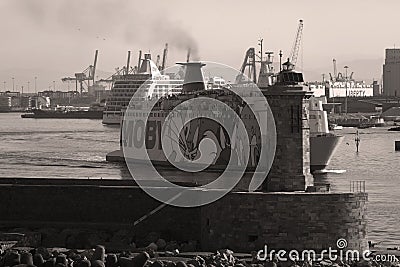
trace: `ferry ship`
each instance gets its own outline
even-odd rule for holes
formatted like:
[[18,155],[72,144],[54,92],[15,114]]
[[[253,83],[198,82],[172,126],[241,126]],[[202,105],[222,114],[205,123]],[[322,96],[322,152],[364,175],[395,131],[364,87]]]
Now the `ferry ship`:
[[[322,106],[326,99],[322,98],[311,98],[310,103],[310,142],[311,156],[310,163],[311,171],[321,170],[327,167],[337,147],[343,138],[333,133],[329,132],[327,115]],[[272,60],[271,53],[269,53],[267,59],[259,61],[261,65],[258,81],[257,85],[258,85],[260,89],[272,86],[276,83],[278,74],[274,73],[272,65]],[[128,90],[129,94],[125,93],[125,97],[123,98],[123,102],[119,104],[120,109],[113,114],[113,123],[120,124],[123,114],[121,110],[125,110],[128,105],[130,100],[134,93],[141,86],[136,83],[135,88]],[[208,77],[206,84],[206,89],[220,89],[231,85],[226,83],[222,78],[214,78]],[[186,97],[180,95],[182,88],[182,80],[175,80],[175,81],[169,90],[174,90],[173,94],[179,99]],[[107,160],[112,161],[124,161],[123,155],[121,149],[107,154]],[[163,112],[154,116],[163,118]],[[252,54],[254,56],[255,53],[249,49],[248,54]],[[149,63],[155,66],[155,64],[148,58]],[[255,59],[251,60],[255,64]],[[244,69],[241,69],[242,73],[244,73]],[[153,78],[158,75],[152,75]],[[141,80],[141,84],[145,83]]]
[[151,59],[151,54],[145,54],[143,59],[139,59],[142,64],[133,74],[127,73],[123,75],[117,75],[113,76],[113,84],[110,95],[106,100],[102,123],[108,125],[119,125],[121,121],[121,110],[127,107],[132,97],[140,86],[148,80],[152,81],[148,91],[146,97],[171,95],[180,93],[183,80],[178,77],[172,77],[168,75],[162,75],[156,65]]
[[[322,99],[315,98],[310,101],[310,128],[311,170],[314,171],[324,169],[328,165],[331,158],[342,138],[341,137],[329,132],[328,125],[327,115],[322,106]],[[163,99],[160,110],[154,110],[155,113],[150,115],[149,120],[160,120],[162,124],[167,114],[169,109],[177,105],[183,101],[194,96],[183,92],[171,98]],[[219,86],[216,90],[214,86],[204,86],[208,89],[200,93],[209,94],[216,94],[218,98],[225,97],[224,102],[229,103],[235,109],[240,104],[237,100],[231,97],[223,91],[224,86],[232,86],[221,81]],[[260,77],[259,81],[264,83],[259,85],[261,90],[266,87],[273,86],[280,74],[273,74],[271,66],[264,66],[260,72]],[[122,151],[125,140],[120,139],[120,150],[109,153],[106,157],[108,161],[124,161],[124,157]],[[155,162],[160,165],[164,164],[168,161],[164,154],[158,151],[154,151],[149,153],[151,159]],[[214,163],[226,161],[226,159],[215,159]],[[221,133],[214,133],[217,139],[221,137]],[[255,155],[251,155],[252,160],[251,162],[255,163]],[[270,64],[271,60],[261,63]],[[243,113],[242,118],[248,116]],[[222,95],[217,91],[222,90]],[[182,87],[178,85],[177,88],[183,88]],[[299,82],[300,80],[295,81]]]
[[[259,167],[258,162],[260,158],[260,146],[263,139],[256,117],[261,117],[269,124],[265,116],[265,105],[257,101],[262,96],[254,83],[248,81],[245,85],[229,84],[221,77],[209,77],[205,80],[201,67],[205,64],[198,62],[181,63],[185,68],[185,78],[181,87],[181,94],[161,97],[150,111],[143,107],[148,103],[143,98],[137,99],[130,103],[130,107],[135,106],[134,110],[123,108],[122,128],[120,143],[120,150],[109,153],[106,157],[108,161],[125,161],[123,151],[132,146],[132,141],[139,136],[146,135],[146,151],[152,163],[157,166],[171,166],[171,162],[184,164],[194,160],[197,166],[206,166],[210,169],[217,170],[225,169],[232,157],[234,162],[234,170],[236,166],[243,167],[248,171],[261,170],[266,166]],[[181,131],[176,132],[166,121],[167,116],[181,116],[181,113],[175,114],[173,109],[179,105],[183,105],[183,117],[192,118],[183,127]],[[236,136],[239,136],[238,123],[234,122],[232,111],[243,121],[250,144],[249,150],[245,149]],[[204,137],[211,138],[216,146],[208,155],[202,155],[200,144]],[[147,155],[141,154],[139,150],[125,160],[144,161]],[[225,108],[205,101],[201,98],[216,99],[230,107],[231,112]],[[179,144],[173,141],[161,144],[161,136],[179,136]],[[232,124],[229,132],[213,119],[221,120]],[[240,98],[244,96],[250,97],[252,109]],[[197,99],[201,104],[191,104],[190,100]],[[138,123],[143,124],[144,119],[147,127],[136,127]],[[192,73],[197,73],[196,77],[200,79],[192,79]],[[144,132],[149,126],[153,130]],[[144,88],[151,85],[151,80],[149,85],[144,84]],[[163,127],[168,130],[160,132]],[[133,121],[125,117],[134,118]],[[179,149],[183,153],[177,153]]]
[[309,115],[310,137],[310,152],[311,172],[318,171],[325,169],[329,164],[332,156],[335,152],[338,146],[342,141],[344,137],[335,134],[329,131],[327,112],[323,108],[323,104],[327,104],[327,100],[325,96],[314,96],[309,99]]

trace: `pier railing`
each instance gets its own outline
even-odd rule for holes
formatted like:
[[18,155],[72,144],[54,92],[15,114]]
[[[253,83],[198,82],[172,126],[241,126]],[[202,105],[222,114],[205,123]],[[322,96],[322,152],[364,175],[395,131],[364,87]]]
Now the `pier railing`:
[[350,192],[363,192],[364,194],[365,190],[365,181],[350,181]]

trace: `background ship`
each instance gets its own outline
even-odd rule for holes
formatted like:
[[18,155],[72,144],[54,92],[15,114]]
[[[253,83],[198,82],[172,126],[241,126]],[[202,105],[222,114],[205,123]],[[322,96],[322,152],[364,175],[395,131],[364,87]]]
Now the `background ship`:
[[172,77],[169,75],[161,75],[160,70],[164,71],[168,45],[165,46],[162,64],[159,66],[151,60],[151,54],[148,53],[144,54],[144,59],[141,58],[141,52],[139,55],[138,65],[130,71],[130,52],[128,55],[127,65],[125,69],[125,73],[118,75],[112,75],[113,83],[109,97],[106,99],[105,108],[103,115],[103,124],[112,125],[119,125],[121,121],[121,110],[127,107],[132,97],[141,85],[148,80],[152,80],[152,86],[149,90],[147,96],[160,96],[176,94],[180,92],[183,80],[176,77]]
[[308,83],[311,92],[312,90],[315,96],[325,96],[334,100],[335,97],[339,98],[352,97],[370,97],[374,96],[374,83],[369,84],[362,80],[357,80],[353,78],[354,73],[352,71],[348,76],[347,70],[347,66],[345,66],[346,73],[337,72],[336,61],[337,60],[333,59],[333,74],[329,73],[329,79],[321,82],[316,81]]
[[314,96],[309,99],[309,114],[310,136],[310,152],[311,170],[312,172],[325,169],[329,164],[331,158],[334,153],[344,137],[335,134],[330,132],[328,122],[327,113],[328,112],[324,111],[323,104],[327,103],[326,96],[316,97]]
[[60,106],[54,109],[34,109],[30,111],[32,112],[26,113],[21,115],[22,118],[49,119],[102,119],[103,115],[103,108],[99,106],[83,107],[64,106]]

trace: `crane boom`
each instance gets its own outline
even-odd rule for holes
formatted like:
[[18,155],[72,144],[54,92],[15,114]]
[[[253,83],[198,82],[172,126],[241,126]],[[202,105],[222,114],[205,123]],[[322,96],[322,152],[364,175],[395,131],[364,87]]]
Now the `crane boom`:
[[296,65],[299,51],[300,46],[301,42],[303,26],[303,20],[299,20],[299,23],[295,39],[290,55],[290,62],[294,65]]
[[95,53],[94,63],[93,67],[92,78],[93,85],[95,82],[95,75],[97,63],[98,54],[98,50],[96,50]]

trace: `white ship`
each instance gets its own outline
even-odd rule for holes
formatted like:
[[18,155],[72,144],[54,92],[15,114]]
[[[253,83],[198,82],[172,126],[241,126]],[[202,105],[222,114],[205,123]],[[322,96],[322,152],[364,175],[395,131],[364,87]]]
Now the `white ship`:
[[328,103],[325,96],[318,97],[314,96],[309,99],[309,114],[310,136],[310,152],[311,172],[315,171],[325,169],[328,165],[333,154],[340,143],[343,139],[343,136],[339,136],[329,131],[328,124],[327,112],[323,108],[323,104]]
[[314,96],[327,96],[331,98],[347,97],[373,97],[373,84],[368,84],[364,81],[358,81],[351,79],[346,80],[342,79],[333,81],[331,80],[324,82],[312,82],[308,83],[310,91],[314,92]]
[[[338,145],[342,139],[342,137],[329,132],[327,115],[322,106],[325,100],[320,98],[311,98],[310,105],[310,145],[311,153],[310,165],[312,171],[324,169],[329,163]],[[107,113],[112,115],[105,115],[103,122],[107,124],[107,116],[113,118],[112,121],[115,124],[120,124],[121,120],[121,109],[125,110],[128,105],[131,98],[136,91],[144,82],[143,77],[139,76],[141,80],[128,86],[126,82],[121,82],[126,88],[115,88],[111,95],[110,99],[119,99],[113,102],[118,105],[112,105],[113,109],[109,109]],[[260,88],[271,86],[276,82],[276,74],[274,74],[272,66],[272,53],[268,53],[267,60],[261,60],[261,65],[258,84]],[[170,105],[177,105],[186,96],[178,96],[182,89],[182,80],[175,80],[174,85],[169,87],[166,94],[172,93],[177,95],[175,103],[167,100],[165,106]],[[222,78],[208,78],[204,89],[214,89],[221,88],[228,86]],[[122,140],[120,141],[121,149],[107,154],[107,160],[112,161],[124,161],[122,150]],[[164,111],[161,110],[151,118],[165,118]],[[255,56],[254,50],[249,49],[245,62],[246,62],[249,55]],[[160,164],[166,161],[166,159],[155,160]],[[117,92],[124,89],[123,97]],[[256,59],[251,59],[254,65],[253,68],[255,68]],[[155,66],[148,56],[149,64]],[[157,75],[152,74],[152,79],[155,80]],[[244,68],[241,72],[244,73]],[[173,92],[169,90],[174,90]]]
[[150,97],[171,95],[180,93],[183,80],[175,77],[171,77],[168,75],[162,75],[156,65],[151,59],[151,54],[145,54],[140,67],[132,74],[117,75],[113,77],[113,85],[109,96],[106,101],[105,108],[103,115],[103,124],[112,125],[119,125],[121,121],[121,110],[127,107],[132,97],[141,85],[148,80],[151,80],[151,85],[145,97]]
[[[235,166],[240,166],[249,171],[262,170],[263,166],[259,169],[258,165],[261,140],[261,134],[256,117],[260,116],[267,121],[265,105],[259,99],[266,99],[258,96],[253,91],[259,92],[258,88],[250,81],[244,85],[228,84],[220,77],[210,77],[204,78],[201,68],[204,64],[197,62],[181,63],[185,67],[185,79],[181,88],[181,93],[171,96],[162,97],[150,111],[146,108],[147,102],[142,98],[137,99],[129,104],[131,108],[123,108],[122,112],[125,116],[122,120],[122,127],[120,143],[120,150],[109,153],[106,157],[108,161],[125,161],[123,152],[130,148],[138,137],[145,136],[145,142],[140,142],[139,146],[146,145],[146,154],[141,154],[139,149],[129,156],[126,160],[143,161],[148,157],[155,166],[171,166],[171,163],[184,163],[195,161],[197,166],[209,166],[208,169],[225,169],[232,156]],[[244,124],[251,147],[246,151],[241,139],[236,138],[240,128],[232,115],[226,108],[203,100],[202,96],[208,99],[215,99],[228,105]],[[206,156],[199,147],[204,137],[212,139],[215,146]],[[183,118],[196,118],[182,124],[183,129],[176,131],[175,122],[165,121],[168,116]],[[232,126],[232,139],[229,134],[216,120],[225,121],[224,126],[228,125]],[[170,136],[179,137],[179,144],[171,137],[171,142],[161,143],[162,136],[168,138]],[[252,109],[238,96],[248,96]],[[184,104],[182,108],[183,112],[174,113],[173,108]],[[241,92],[237,95],[228,90],[233,85],[237,87],[236,93]],[[196,98],[200,98],[196,105],[189,101]],[[143,125],[146,120],[146,127],[135,127],[139,124]],[[199,79],[188,78],[188,76],[195,76]],[[197,77],[191,73],[198,73]],[[254,86],[255,90],[250,90]]]
[[329,98],[333,98],[338,97],[338,98],[345,97],[370,97],[374,96],[374,85],[366,83],[366,81],[360,80],[355,80],[353,77],[353,72],[349,75],[337,71],[336,66],[336,61],[337,60],[333,59],[334,69],[334,74],[329,73],[330,75],[330,79],[322,82],[317,81],[308,83],[310,91],[312,91],[315,96],[325,96]]

